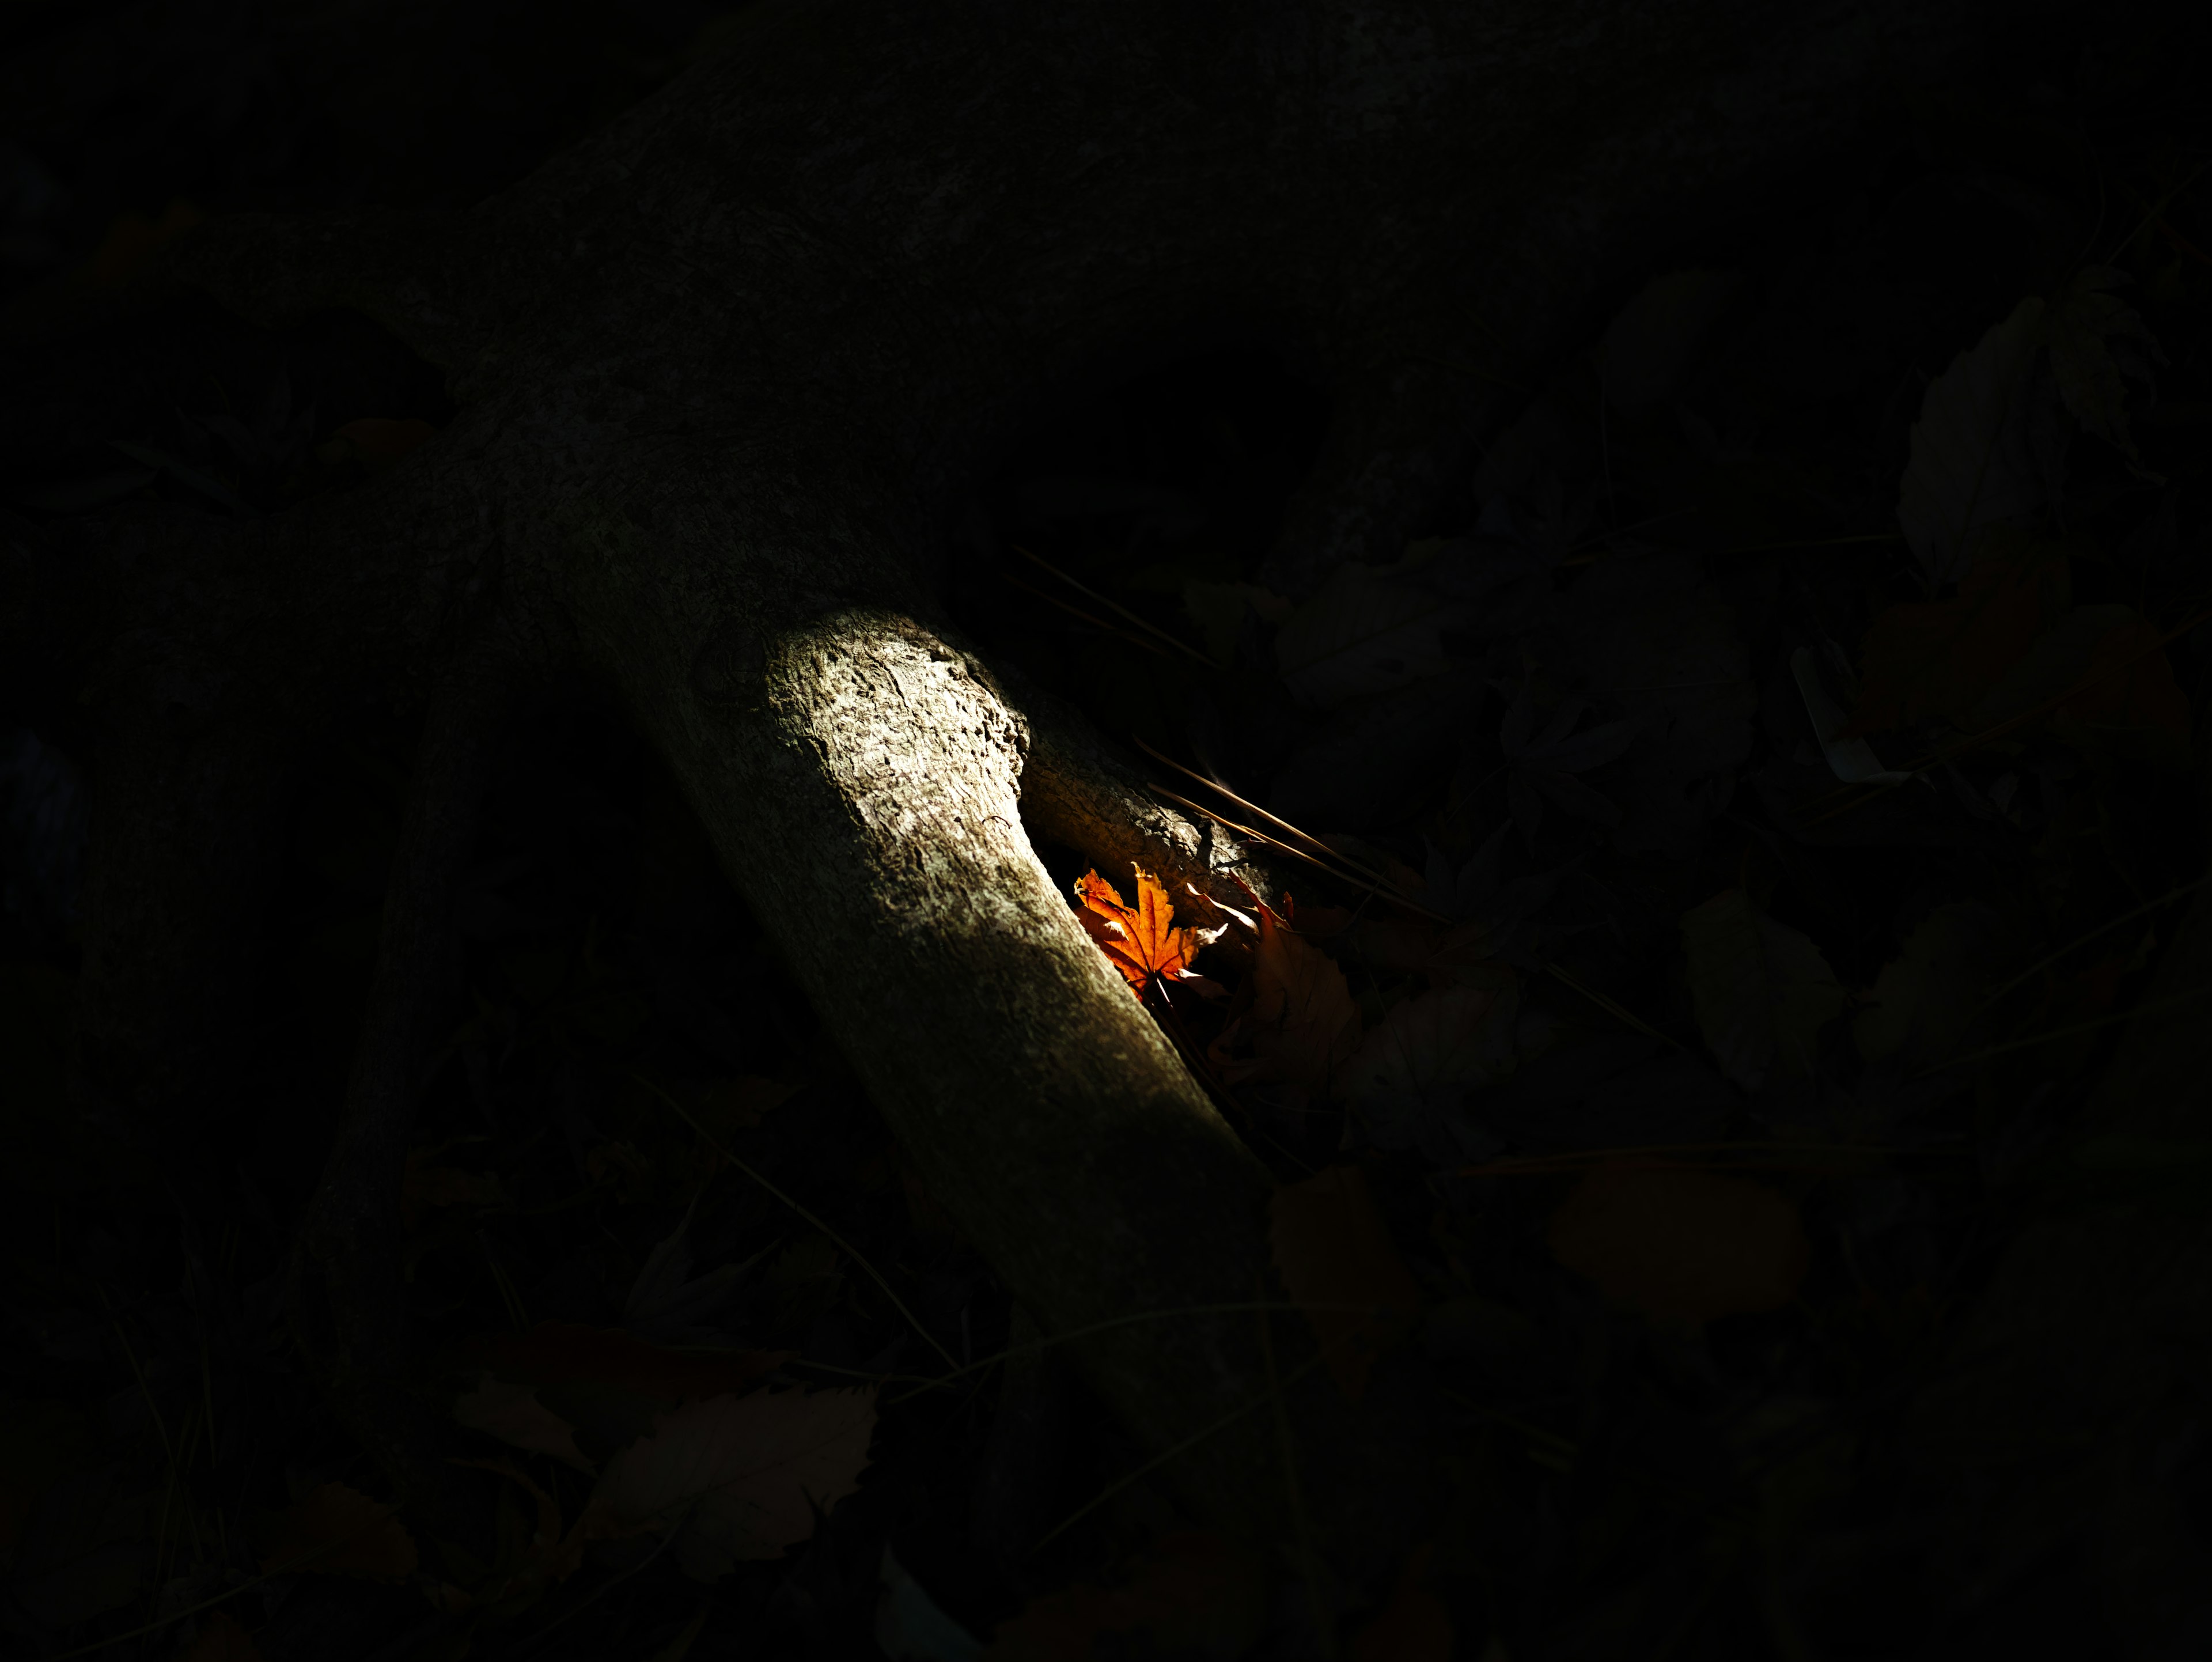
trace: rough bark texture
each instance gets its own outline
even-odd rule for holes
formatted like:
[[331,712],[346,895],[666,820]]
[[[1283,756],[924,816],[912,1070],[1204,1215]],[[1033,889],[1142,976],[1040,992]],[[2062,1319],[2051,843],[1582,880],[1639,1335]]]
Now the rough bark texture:
[[[95,521],[10,553],[9,609],[30,632],[82,645],[69,665],[104,722],[83,1022],[85,1077],[102,1102],[186,1133],[220,1071],[185,1035],[234,1031],[248,995],[208,965],[223,922],[254,908],[251,839],[285,752],[319,716],[377,689],[437,686],[496,623],[544,662],[571,658],[615,686],[672,764],[742,890],[773,931],[935,1193],[1047,1328],[1251,1297],[1268,1182],[1086,940],[1031,850],[1020,817],[1115,862],[1134,846],[1202,887],[1240,857],[1097,762],[1056,715],[1045,741],[939,613],[940,534],[1010,437],[1055,398],[1194,338],[1268,341],[1333,383],[1338,411],[1320,469],[1289,516],[1270,581],[1295,593],[1341,558],[1393,556],[1526,369],[1618,279],[1608,262],[1655,247],[1850,137],[1892,72],[1917,73],[1955,50],[1962,8],[1873,0],[1770,8],[1724,0],[1461,6],[764,6],[725,56],[472,215],[220,223],[185,243],[168,273],[270,325],[336,304],[365,310],[447,371],[459,417],[386,479],[252,526]],[[1128,1325],[1080,1347],[1092,1383],[1151,1444],[1172,1445],[1264,1389],[1249,1316]],[[1266,1417],[1254,1415],[1177,1463],[1193,1503],[1229,1528],[1274,1534],[1284,1519]],[[343,1147],[315,1251],[344,1256],[339,1193],[390,1193],[401,1148],[386,1117]],[[1348,1456],[1319,1501],[1361,1574],[1390,1546],[1358,1513]],[[365,1442],[405,1441],[372,1391],[349,1403]],[[386,942],[392,975],[428,949],[402,921]],[[339,1310],[341,1348],[377,1342],[374,1319]],[[1383,1465],[1382,1441],[1338,1430],[1334,1445]],[[1405,1384],[1377,1391],[1386,1421],[1419,1395]],[[354,1108],[385,1087],[365,1056]]]

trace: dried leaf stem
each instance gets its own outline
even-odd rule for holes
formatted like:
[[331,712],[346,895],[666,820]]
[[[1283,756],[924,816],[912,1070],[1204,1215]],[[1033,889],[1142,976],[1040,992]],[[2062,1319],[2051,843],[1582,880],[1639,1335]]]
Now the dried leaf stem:
[[1106,606],[1133,624],[1190,658],[1210,671],[1219,667],[1193,647],[1090,587],[1030,551],[1017,545],[1011,545],[1013,551],[1089,598]]
[[1155,655],[1165,657],[1167,653],[1154,642],[1135,635],[1054,597],[1010,573],[1000,573],[1004,581],[1046,603],[1098,629],[1103,632]]

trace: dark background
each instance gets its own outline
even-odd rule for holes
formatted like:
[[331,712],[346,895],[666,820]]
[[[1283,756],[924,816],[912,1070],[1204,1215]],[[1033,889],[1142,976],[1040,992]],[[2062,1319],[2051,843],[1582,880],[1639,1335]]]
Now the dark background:
[[[417,729],[405,709],[360,709],[299,759],[295,812],[270,916],[264,1032],[208,1145],[169,1166],[58,1107],[88,801],[70,692],[15,665],[0,673],[0,774],[7,886],[0,941],[6,1324],[0,1343],[0,1504],[7,1532],[0,1655],[58,1656],[204,1602],[255,1575],[257,1530],[320,1482],[380,1480],[322,1405],[288,1320],[289,1233],[323,1161],[346,1073]],[[731,1080],[776,1081],[796,1094],[756,1124],[728,1119],[734,1148],[859,1244],[955,1354],[987,1355],[1008,1333],[1007,1297],[914,1180],[650,755],[589,687],[541,697],[506,750],[463,903],[449,1038],[425,1096],[417,1163],[489,1185],[496,1204],[423,1205],[409,1245],[417,1318],[434,1344],[530,1318],[614,1325],[643,1260],[700,1193],[694,1256],[757,1265],[714,1330],[842,1369],[916,1369],[925,1358],[839,1256],[757,1188],[708,1169],[690,1135],[625,1080],[642,1068],[708,1111]],[[0,485],[29,524],[83,510],[102,489],[172,512],[210,511],[207,489],[171,476],[136,483],[114,440],[164,447],[258,511],[354,482],[322,449],[345,421],[448,417],[440,377],[361,320],[334,315],[276,337],[198,307],[77,328],[162,240],[222,213],[472,205],[721,47],[732,11],[690,3],[15,3],[0,13],[0,301],[21,353],[0,399]],[[1805,1203],[1820,1243],[1806,1308],[1720,1326],[1705,1364],[1646,1355],[1560,1280],[1538,1242],[1560,1186],[1473,1196],[1401,1151],[1389,1208],[1424,1280],[1474,1273],[1542,1335],[1502,1365],[1480,1339],[1430,1335],[1442,1365],[1481,1369],[1522,1415],[1583,1440],[1579,1468],[1557,1473],[1510,1440],[1449,1453],[1461,1500],[1439,1552],[1462,1654],[1527,1657],[1951,1658],[2118,1652],[2088,1571],[2069,1548],[1964,1597],[1929,1569],[1928,1513],[1884,1440],[1929,1362],[1932,1310],[1970,1299],[2015,1219],[1983,1178],[1944,1168]],[[1920,389],[2025,293],[2046,292],[2089,249],[2130,269],[2165,356],[2139,429],[2160,488],[2076,443],[2077,598],[2176,604],[2206,590],[2204,437],[2212,194],[2188,180],[2212,155],[2197,34],[2151,14],[2070,12],[2019,30],[1958,86],[1901,95],[1863,145],[1745,217],[1651,260],[1746,270],[1745,323],[1711,349],[1692,394],[1724,435],[1819,473],[1817,515],[1762,477],[1716,486],[1677,436],[1561,429],[1512,503],[1521,536],[1559,553],[1662,512],[1677,549],[1886,530]],[[1023,1549],[1135,1460],[1077,1385],[1050,1375],[1028,1429],[1009,1426],[994,1383],[887,1409],[865,1486],[806,1546],[710,1589],[608,1554],[538,1606],[473,1631],[406,1589],[313,1575],[253,1583],[228,1605],[269,1659],[431,1656],[868,1655],[885,1541],[944,1607],[980,1635],[1036,1594],[1113,1569],[1175,1519],[1165,1494],[1139,1482],[1041,1556]],[[1757,778],[1788,767],[1796,734],[1777,671],[1808,616],[1845,639],[1913,588],[1891,560],[1855,550],[1791,564],[1713,558],[1762,680],[1759,741],[1727,823],[1672,864],[1571,849],[1623,895],[1625,927],[1580,889],[1557,903],[1589,979],[1693,1034],[1668,965],[1680,906],[1741,881],[1863,986],[1939,901],[2029,886],[2027,836],[2090,826],[2112,860],[2077,873],[2059,940],[2202,869],[2194,782],[2032,756],[2023,835],[1955,830],[1956,806],[1856,843],[1806,849],[1777,835]],[[1029,543],[1174,628],[1180,573],[1249,570],[1311,454],[1328,396],[1251,356],[1218,354],[1121,389],[1044,435],[978,493],[981,531],[956,567],[963,621],[1038,679],[1176,752],[1211,735],[1224,776],[1259,794],[1307,739],[1256,708],[1198,714],[1151,679],[1115,674],[1127,645],[1006,584],[1005,545]],[[2035,1099],[2014,1076],[1943,1123],[1980,1148],[2051,1135],[2110,1050],[2106,1034]],[[1778,1471],[1809,1493],[1787,1592],[1701,1558],[1764,1504]],[[1753,1461],[1712,1429],[1725,1409],[1820,1402],[1801,1441]],[[102,1650],[112,1658],[178,1656],[205,1630],[190,1619]],[[2170,1480],[2212,1531],[2212,1461],[2179,1452]],[[1495,767],[1473,752],[1407,759],[1421,788]],[[2109,999],[2139,989],[2171,929],[2111,970]],[[2182,686],[2203,703],[2203,630],[2173,648]],[[1434,528],[1471,533],[1484,505],[1470,479]],[[1073,505],[1050,480],[1116,479],[1121,497]],[[1376,843],[1418,866],[1410,808]],[[1317,1160],[1334,1133],[1272,1126]],[[1298,786],[1333,824],[1326,781]]]

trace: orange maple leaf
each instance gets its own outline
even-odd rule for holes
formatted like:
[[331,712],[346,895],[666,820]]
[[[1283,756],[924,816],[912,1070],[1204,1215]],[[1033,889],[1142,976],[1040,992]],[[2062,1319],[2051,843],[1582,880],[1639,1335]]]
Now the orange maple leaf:
[[1189,965],[1198,951],[1218,937],[1220,930],[1205,931],[1173,924],[1173,903],[1162,884],[1140,868],[1136,868],[1138,904],[1126,905],[1115,887],[1092,870],[1073,886],[1080,908],[1077,915],[1095,942],[1140,999],[1152,979],[1204,981]]

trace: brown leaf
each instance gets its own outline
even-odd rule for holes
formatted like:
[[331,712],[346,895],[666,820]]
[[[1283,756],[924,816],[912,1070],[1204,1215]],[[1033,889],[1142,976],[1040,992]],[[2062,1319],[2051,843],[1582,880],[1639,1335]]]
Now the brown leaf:
[[874,1390],[761,1391],[693,1402],[662,1417],[650,1434],[610,1459],[580,1526],[586,1539],[682,1530],[675,1550],[685,1574],[704,1581],[720,1580],[740,1561],[769,1559],[813,1534],[817,1514],[857,1488],[875,1423]]
[[1260,941],[1254,958],[1252,1007],[1243,1026],[1255,1052],[1255,1060],[1229,1064],[1224,1074],[1232,1084],[1249,1080],[1273,1081],[1289,1085],[1315,1101],[1328,1096],[1335,1072],[1357,1050],[1360,1037],[1359,1016],[1341,971],[1329,957],[1294,933],[1264,904],[1259,910]]
[[416,1571],[419,1557],[410,1533],[395,1518],[396,1506],[380,1503],[350,1487],[335,1482],[321,1484],[279,1517],[260,1566],[266,1574],[310,1573],[342,1575],[387,1582],[403,1581]]
[[1151,1643],[1121,1651],[1143,1654],[1242,1655],[1258,1637],[1265,1613],[1261,1568],[1248,1555],[1213,1535],[1187,1531],[1164,1536],[1137,1562],[1126,1583],[1111,1588],[1082,1582],[1040,1597],[1000,1626],[984,1654],[994,1662],[1091,1662],[1103,1635],[1141,1634]]
[[580,1452],[574,1441],[575,1427],[538,1402],[535,1387],[483,1373],[479,1373],[475,1388],[455,1399],[453,1410],[455,1420],[463,1426],[480,1430],[526,1452],[546,1454],[587,1475],[596,1474],[596,1467]]
[[2096,640],[2082,673],[2082,690],[2063,703],[2057,713],[2057,725],[2166,730],[2186,739],[2192,725],[2190,701],[2178,685],[2159,630],[2148,621],[2139,617],[2105,631]]
[[1382,1610],[1352,1635],[1351,1662],[1450,1662],[1455,1630],[1448,1609],[1426,1584],[1426,1571],[1432,1555],[1432,1545],[1425,1543],[1412,1552]]
[[1218,934],[1173,925],[1173,903],[1164,886],[1145,870],[1134,868],[1139,903],[1133,908],[1124,904],[1117,890],[1093,870],[1075,882],[1074,892],[1080,907],[1077,916],[1098,947],[1140,998],[1154,976],[1169,980],[1200,979],[1188,966],[1198,952]]
[[209,1613],[194,1643],[184,1654],[181,1662],[262,1662],[262,1655],[246,1629],[226,1611],[219,1610]]
[[1862,691],[1856,707],[1839,737],[1854,737],[1939,717],[1971,731],[1972,709],[2069,608],[2070,594],[2064,548],[1995,533],[1962,580],[1955,600],[1888,606],[1877,617],[1863,645]]
[[1419,1312],[1420,1292],[1398,1252],[1358,1167],[1334,1166],[1299,1183],[1278,1189],[1270,1202],[1270,1237],[1274,1264],[1292,1300],[1303,1305],[1329,1371],[1347,1399],[1359,1399],[1376,1356],[1405,1333]]
[[1722,1317],[1773,1310],[1792,1300],[1807,1268],[1808,1247],[1796,1205],[1774,1190],[1744,1179],[1680,1166],[1614,1161],[1600,1166],[1583,1178],[1552,1220],[1548,1239],[1553,1256],[1563,1266],[1592,1282],[1603,1294],[1663,1326],[1696,1326]]
[[122,287],[155,251],[203,222],[205,216],[193,204],[180,198],[171,202],[158,222],[136,211],[126,211],[112,220],[100,244],[83,270],[84,277],[98,288]]

